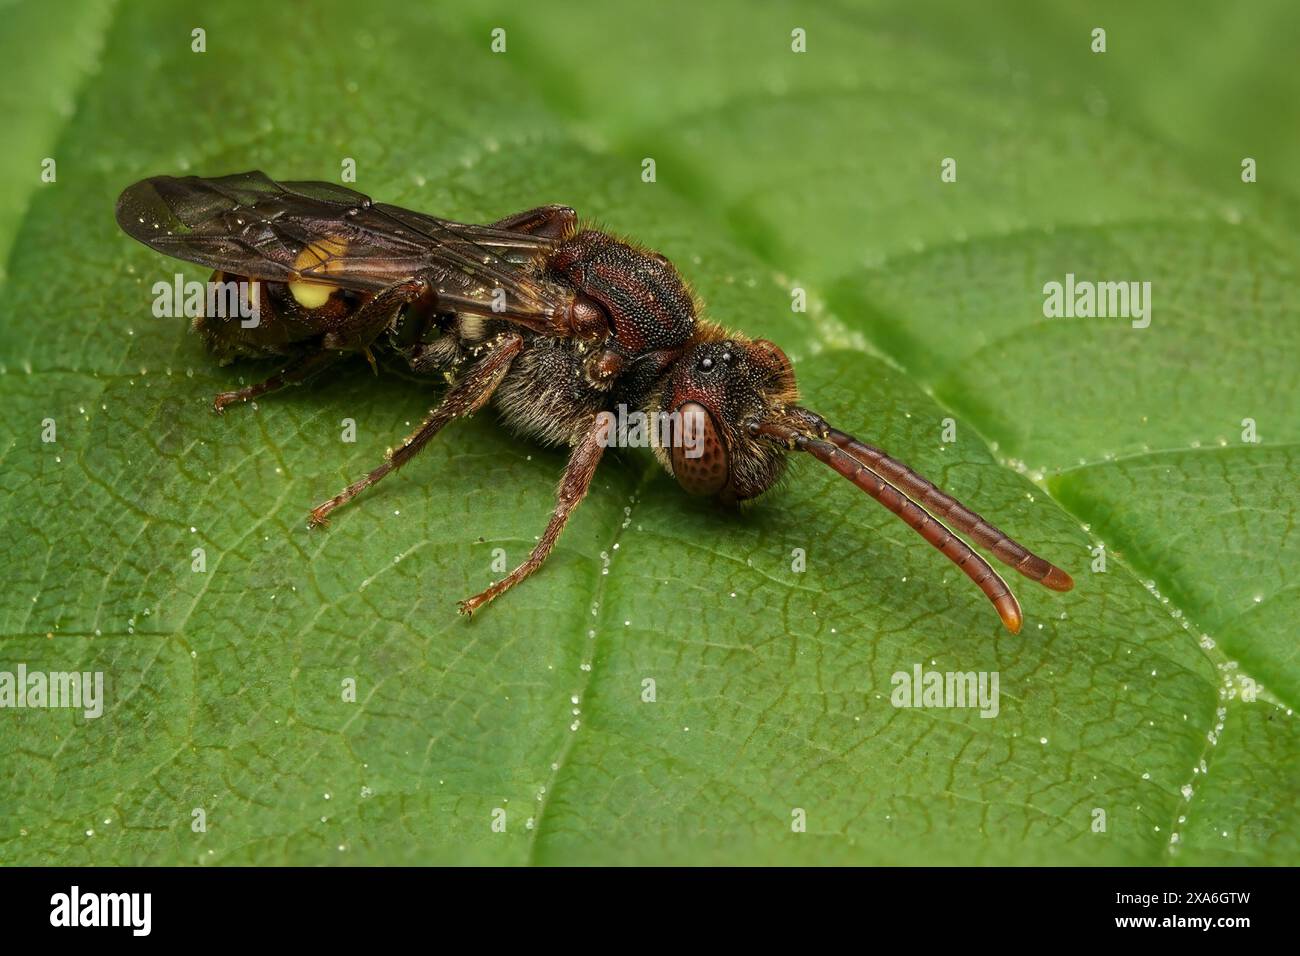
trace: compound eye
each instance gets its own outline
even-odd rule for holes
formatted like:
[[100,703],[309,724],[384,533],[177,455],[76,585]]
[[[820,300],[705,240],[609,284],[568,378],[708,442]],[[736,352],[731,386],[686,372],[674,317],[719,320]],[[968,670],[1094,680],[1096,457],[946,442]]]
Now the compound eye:
[[685,491],[691,495],[704,496],[717,494],[725,488],[730,480],[728,451],[710,413],[698,402],[686,402],[675,411],[679,417],[671,431],[671,458],[674,476]]

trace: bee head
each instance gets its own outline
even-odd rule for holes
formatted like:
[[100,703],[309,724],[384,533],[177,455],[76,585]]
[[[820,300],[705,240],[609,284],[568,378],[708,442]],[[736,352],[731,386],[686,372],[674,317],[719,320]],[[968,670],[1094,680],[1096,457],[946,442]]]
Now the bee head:
[[744,501],[762,494],[778,480],[785,467],[785,450],[750,434],[748,422],[763,420],[798,399],[792,364],[782,350],[772,342],[711,330],[689,348],[674,366],[660,394],[659,411],[668,416],[669,447],[657,449],[661,462],[687,492],[694,495],[716,495],[726,500]]

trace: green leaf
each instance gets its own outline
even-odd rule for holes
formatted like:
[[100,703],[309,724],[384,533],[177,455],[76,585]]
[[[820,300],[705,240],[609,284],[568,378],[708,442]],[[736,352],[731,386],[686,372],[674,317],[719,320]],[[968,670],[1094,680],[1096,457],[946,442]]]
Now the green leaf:
[[[12,863],[942,863],[1295,864],[1300,843],[1300,664],[1295,653],[1297,418],[1297,126],[1277,120],[1295,100],[1293,5],[1127,4],[914,12],[915,4],[476,4],[457,10],[407,3],[219,4],[196,15],[173,3],[84,3],[68,33],[42,28],[39,3],[10,3],[0,61],[12,125],[0,218],[1,556],[0,671],[103,671],[104,715],[32,707],[0,711],[0,860]],[[784,487],[742,514],[688,498],[641,452],[611,454],[544,570],[469,622],[454,604],[488,584],[494,548],[519,561],[543,528],[565,455],[514,440],[486,413],[448,429],[418,460],[311,533],[306,511],[378,462],[438,398],[435,383],[354,364],[303,387],[214,417],[212,394],[269,373],[258,364],[218,368],[180,321],[151,317],[151,284],[181,268],[120,235],[111,214],[119,190],[145,175],[244,171],[336,181],[344,158],[356,159],[359,188],[383,200],[470,222],[556,201],[670,255],[721,322],[780,341],[795,360],[806,402],[838,426],[890,450],[1077,578],[1066,596],[1014,579],[1027,624],[1011,637],[970,582],[901,523],[813,461],[796,461]],[[1044,318],[1043,285],[1065,277],[1152,283],[1152,320]],[[999,674],[1000,711],[892,707],[893,676],[914,669]],[[1108,52],[1089,52],[1095,26],[1108,29]],[[957,182],[940,182],[942,158],[957,158]],[[1259,182],[1240,181],[1246,156],[1259,160]],[[808,291],[809,312],[791,311],[792,288]],[[807,53],[790,52],[793,28],[807,30]],[[57,182],[39,180],[44,157],[57,159]],[[207,53],[191,52],[193,28],[206,29]],[[341,442],[342,419],[356,420],[357,442]]]

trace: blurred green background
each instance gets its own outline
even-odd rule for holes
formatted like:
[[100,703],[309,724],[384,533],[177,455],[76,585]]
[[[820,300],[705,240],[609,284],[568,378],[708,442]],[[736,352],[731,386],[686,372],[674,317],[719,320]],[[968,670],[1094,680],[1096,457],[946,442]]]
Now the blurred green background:
[[[104,717],[28,709],[0,712],[0,863],[729,863],[1296,864],[1300,833],[1295,495],[1297,472],[1297,12],[1294,3],[604,3],[123,3],[0,3],[0,96],[9,129],[0,160],[0,490],[0,669],[104,670],[109,691]],[[152,319],[150,286],[180,268],[118,234],[111,212],[119,190],[145,175],[263,170],[276,178],[338,180],[344,159],[356,160],[357,188],[384,201],[471,222],[554,201],[670,255],[723,323],[779,341],[793,357],[810,407],[900,456],[1077,578],[1064,597],[1016,580],[1027,626],[1011,638],[970,583],[893,518],[811,462],[798,462],[786,487],[740,517],[686,497],[642,455],[612,455],[546,569],[470,623],[454,607],[491,580],[494,547],[519,560],[544,526],[564,454],[515,442],[486,414],[447,430],[421,458],[317,533],[305,530],[306,510],[375,463],[436,398],[426,383],[357,366],[217,419],[210,396],[267,369],[215,366],[181,321]],[[1043,319],[1042,284],[1066,275],[1153,282],[1153,321]],[[1001,714],[891,708],[891,675],[913,668],[999,671]],[[357,421],[357,443],[339,441],[342,419]],[[791,311],[791,289],[807,290],[808,312]],[[58,442],[40,442],[43,419],[57,421]],[[1244,418],[1257,422],[1259,444],[1242,443]],[[946,157],[957,159],[957,182],[939,180]]]

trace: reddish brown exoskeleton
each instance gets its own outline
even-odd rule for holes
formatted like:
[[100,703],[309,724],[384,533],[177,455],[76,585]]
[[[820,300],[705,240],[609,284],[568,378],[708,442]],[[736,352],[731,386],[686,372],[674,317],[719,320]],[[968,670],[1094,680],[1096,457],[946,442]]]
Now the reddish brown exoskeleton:
[[746,501],[768,490],[783,472],[787,451],[804,451],[828,465],[899,516],[966,573],[993,603],[1007,629],[1017,633],[1023,621],[1019,604],[1000,576],[948,527],[958,529],[1025,576],[1059,592],[1071,589],[1073,580],[898,461],[834,428],[799,404],[792,364],[776,344],[733,333],[699,317],[699,306],[668,259],[602,232],[580,227],[572,208],[545,205],[484,226],[457,223],[380,204],[344,187],[323,183],[276,183],[259,172],[210,179],[154,177],[127,188],[117,203],[117,221],[128,234],[158,251],[219,270],[214,279],[247,283],[260,309],[256,325],[202,316],[194,323],[210,350],[225,362],[242,356],[284,359],[281,370],[263,382],[215,397],[216,409],[304,380],[345,356],[391,350],[417,372],[436,374],[451,383],[440,404],[382,465],[310,513],[312,525],[411,459],[445,425],[494,401],[507,425],[525,436],[571,449],[552,517],[530,557],[507,576],[459,606],[469,615],[540,568],[591,482],[609,437],[606,413],[619,406],[699,424],[695,441],[655,446],[655,456],[688,493]]

